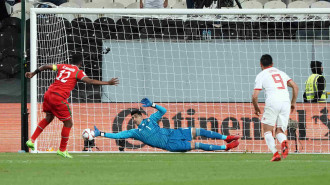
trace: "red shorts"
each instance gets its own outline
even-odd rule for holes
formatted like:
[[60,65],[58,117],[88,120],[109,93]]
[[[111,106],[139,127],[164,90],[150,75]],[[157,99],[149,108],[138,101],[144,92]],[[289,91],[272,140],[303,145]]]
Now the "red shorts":
[[54,93],[50,92],[47,91],[44,95],[43,110],[43,112],[46,112],[51,113],[59,119],[59,120],[64,121],[71,119],[71,111],[68,103],[66,99]]

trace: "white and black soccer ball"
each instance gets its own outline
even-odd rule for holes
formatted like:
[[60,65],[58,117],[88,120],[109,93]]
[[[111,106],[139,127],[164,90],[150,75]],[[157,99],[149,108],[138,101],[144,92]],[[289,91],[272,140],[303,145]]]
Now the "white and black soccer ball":
[[94,131],[88,128],[88,129],[83,130],[82,134],[82,138],[85,140],[89,140],[90,141],[94,140],[95,136],[95,135]]

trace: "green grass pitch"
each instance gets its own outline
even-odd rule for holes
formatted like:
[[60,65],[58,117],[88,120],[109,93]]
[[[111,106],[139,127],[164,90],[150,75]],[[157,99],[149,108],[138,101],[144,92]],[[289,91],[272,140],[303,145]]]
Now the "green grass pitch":
[[75,159],[68,159],[62,158],[54,154],[30,154],[8,153],[0,153],[0,184],[7,185],[36,185],[40,184],[49,185],[78,185],[82,184],[87,185],[129,185],[133,184],[150,185],[163,185],[167,184],[172,185],[204,185],[208,184],[225,185],[259,185],[271,185],[275,184],[288,185],[301,185],[305,184],[312,185],[321,185],[330,183],[330,155],[289,155],[287,159],[280,162],[269,162],[272,154],[243,154],[217,153],[213,154],[201,153],[197,154],[193,153],[150,154],[134,153],[120,153],[108,154],[104,153],[94,154],[90,153],[76,154],[72,154]]

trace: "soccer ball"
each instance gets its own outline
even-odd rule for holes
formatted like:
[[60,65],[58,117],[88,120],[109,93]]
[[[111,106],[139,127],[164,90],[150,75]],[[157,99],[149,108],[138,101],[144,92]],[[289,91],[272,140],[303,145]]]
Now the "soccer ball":
[[90,141],[94,140],[95,136],[95,135],[94,131],[88,128],[89,129],[85,129],[82,134],[82,138],[85,140],[89,140]]

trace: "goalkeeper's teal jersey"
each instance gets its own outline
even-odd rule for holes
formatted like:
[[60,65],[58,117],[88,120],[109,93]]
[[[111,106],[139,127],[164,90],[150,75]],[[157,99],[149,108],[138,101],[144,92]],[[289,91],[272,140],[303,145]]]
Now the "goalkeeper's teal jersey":
[[105,137],[116,139],[118,139],[133,138],[142,141],[142,142],[151,146],[154,147],[165,149],[171,133],[172,133],[174,129],[172,129],[160,128],[158,124],[157,123],[160,118],[165,114],[167,110],[163,107],[156,105],[157,112],[152,114],[149,118],[143,120],[137,129],[133,129],[116,133],[107,133],[106,132]]

